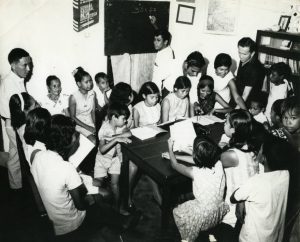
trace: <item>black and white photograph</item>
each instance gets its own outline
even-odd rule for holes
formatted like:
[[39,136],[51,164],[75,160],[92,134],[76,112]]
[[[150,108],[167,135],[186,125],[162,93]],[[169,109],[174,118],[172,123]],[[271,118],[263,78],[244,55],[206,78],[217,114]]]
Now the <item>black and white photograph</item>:
[[300,242],[300,37],[298,29],[300,0],[57,0],[0,0],[0,242],[263,242]]

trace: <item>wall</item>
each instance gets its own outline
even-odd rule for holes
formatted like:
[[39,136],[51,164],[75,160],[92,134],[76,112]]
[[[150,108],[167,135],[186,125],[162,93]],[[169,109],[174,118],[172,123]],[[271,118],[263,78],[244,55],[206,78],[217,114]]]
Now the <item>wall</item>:
[[[7,59],[7,55],[12,48],[21,47],[27,50],[32,56],[34,63],[34,74],[28,85],[29,92],[37,99],[47,94],[45,82],[46,77],[51,74],[57,75],[62,81],[63,92],[70,93],[77,89],[71,73],[78,65],[82,66],[93,76],[100,71],[106,71],[106,58],[104,54],[104,0],[99,0],[100,23],[78,33],[73,30],[72,23],[72,0],[0,0],[0,78],[4,76],[10,69]],[[205,20],[205,10],[208,0],[197,0],[192,4],[172,0],[170,6],[170,31],[173,35],[172,46],[176,53],[177,58],[184,60],[191,51],[198,50],[211,62],[219,52],[226,52],[238,61],[236,43],[242,36],[249,36],[255,39],[256,29],[263,29],[278,23],[279,17],[282,13],[288,13],[291,4],[300,4],[300,0],[276,0],[251,0],[240,0],[240,9],[238,13],[237,35],[213,35],[203,33],[203,24]],[[197,7],[193,25],[176,23],[177,8],[179,3]]]

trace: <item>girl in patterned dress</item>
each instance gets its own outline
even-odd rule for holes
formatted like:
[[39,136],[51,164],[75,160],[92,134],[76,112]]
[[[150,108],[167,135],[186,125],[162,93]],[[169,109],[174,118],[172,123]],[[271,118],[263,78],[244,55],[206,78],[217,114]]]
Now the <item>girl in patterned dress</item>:
[[95,126],[95,110],[97,101],[95,92],[93,90],[93,84],[91,76],[81,67],[79,67],[74,70],[73,75],[75,79],[76,83],[78,87],[78,91],[77,91],[70,96],[69,102],[69,106],[70,116],[76,123],[76,130],[85,136],[91,141],[95,144],[96,142],[95,131],[96,133]]
[[179,230],[182,240],[192,242],[190,241],[195,241],[201,231],[205,231],[219,224],[229,209],[228,205],[224,202],[225,186],[225,174],[221,162],[219,161],[220,153],[220,148],[213,142],[207,138],[203,137],[198,137],[194,140],[193,151],[193,160],[194,166],[189,167],[182,164],[178,163],[173,151],[173,147],[174,141],[170,138],[168,142],[169,150],[169,157],[173,168],[185,176],[190,177],[193,181],[193,193],[196,198],[177,206],[173,211],[175,222]]
[[[200,79],[197,88],[198,102],[194,102],[194,110],[195,114],[206,115],[206,114],[221,113],[226,113],[231,111],[232,109],[229,105],[218,93],[214,92],[214,81],[212,77],[207,75],[203,75]],[[218,103],[223,107],[221,108],[213,109],[216,103]]]

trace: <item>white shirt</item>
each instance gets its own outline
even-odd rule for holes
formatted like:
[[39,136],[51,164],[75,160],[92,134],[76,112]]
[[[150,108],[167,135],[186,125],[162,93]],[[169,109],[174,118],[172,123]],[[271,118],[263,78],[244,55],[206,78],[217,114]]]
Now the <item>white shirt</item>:
[[65,114],[64,110],[68,108],[69,106],[69,95],[64,94],[60,94],[59,98],[56,103],[53,101],[47,96],[43,99],[40,101],[41,108],[42,107],[46,109],[50,112],[51,115],[60,114]]
[[21,78],[11,71],[2,81],[0,85],[0,114],[2,117],[9,118],[10,120],[10,115],[9,102],[12,95],[21,93],[26,91],[24,83],[24,79]]
[[[214,80],[214,91],[220,95],[228,104],[231,98],[231,97],[229,85],[230,79],[231,81],[234,77],[233,73],[231,71],[227,72],[229,73],[224,77],[223,78],[217,75],[214,67],[212,66],[214,65],[209,65],[208,67],[207,74],[213,78]],[[217,102],[216,101],[215,108],[224,108]]]
[[82,181],[74,166],[70,163],[64,160],[55,152],[48,150],[46,151],[41,151],[36,154],[31,167],[31,171],[48,214],[54,225],[55,234],[60,235],[68,233],[77,229],[84,220],[86,212],[76,209],[72,198],[69,191],[79,187],[82,183]]
[[258,122],[263,124],[263,123],[267,122],[268,124],[268,120],[266,116],[263,112],[261,112],[256,115],[252,117]]
[[161,114],[161,107],[159,103],[158,102],[155,106],[151,106],[151,107],[146,106],[145,101],[141,101],[134,106],[134,108],[139,114],[139,126],[141,127],[143,126],[156,124],[159,122]]
[[279,85],[275,85],[274,83],[270,82],[270,89],[268,98],[268,102],[266,108],[265,115],[267,116],[268,120],[272,120],[270,118],[271,110],[273,103],[277,100],[281,99],[285,99],[287,96],[288,91],[291,90],[292,86],[291,82],[290,85],[287,80],[283,79],[284,83]]
[[[153,70],[153,75],[152,80],[158,87],[161,91],[162,81],[167,79],[172,73],[172,69],[174,65],[175,60],[175,56],[174,52],[170,46],[167,46],[167,47],[157,52],[157,53]],[[173,90],[173,86],[170,90],[171,91]]]
[[[96,90],[96,88],[94,89],[95,91],[98,103],[102,108],[106,103],[105,102],[104,94],[105,96],[105,94],[101,92],[98,88]],[[111,89],[106,92],[107,98],[109,98],[112,91],[112,89]]]
[[286,211],[287,199],[289,183],[289,173],[286,169],[281,171],[277,171],[259,174],[256,175],[248,179],[236,192],[234,196],[237,201],[245,200],[246,212],[245,222],[241,230],[239,238],[239,242],[252,242],[256,241],[269,242],[278,242],[282,241],[284,230],[284,226]]

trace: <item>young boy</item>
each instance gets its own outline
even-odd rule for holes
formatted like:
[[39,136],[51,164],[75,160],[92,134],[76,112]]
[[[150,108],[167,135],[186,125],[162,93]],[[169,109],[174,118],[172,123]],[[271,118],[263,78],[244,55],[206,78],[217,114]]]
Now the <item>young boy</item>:
[[124,129],[126,127],[125,125],[130,113],[128,108],[126,105],[114,103],[109,106],[107,115],[108,117],[108,121],[104,122],[101,127],[98,134],[99,140],[99,150],[97,154],[96,159],[94,170],[94,175],[93,186],[102,187],[104,179],[109,173],[111,177],[111,189],[114,196],[115,202],[115,206],[119,209],[120,200],[119,193],[119,180],[122,156],[119,143],[131,143],[131,139],[127,138],[131,136],[131,132]]
[[95,81],[100,91],[100,93],[97,89],[96,94],[99,106],[102,107],[106,104],[108,103],[108,99],[111,93],[111,87],[110,89],[108,78],[106,74],[102,72],[95,74]]
[[300,102],[299,97],[295,96],[288,98],[284,101],[282,111],[282,120],[283,130],[286,136],[289,143],[291,143],[300,153]]
[[249,111],[253,116],[254,119],[259,122],[265,125],[268,125],[268,121],[267,118],[264,113],[266,105],[266,100],[265,96],[263,92],[260,92],[253,96],[250,102],[250,106]]
[[282,241],[284,232],[284,228],[289,185],[289,172],[286,160],[293,159],[292,154],[291,146],[283,140],[273,137],[271,137],[263,144],[258,155],[258,161],[264,165],[264,173],[257,174],[250,178],[239,188],[233,193],[230,199],[232,203],[236,203],[245,201],[246,214],[244,223],[239,236],[239,240],[244,242],[249,241]]

